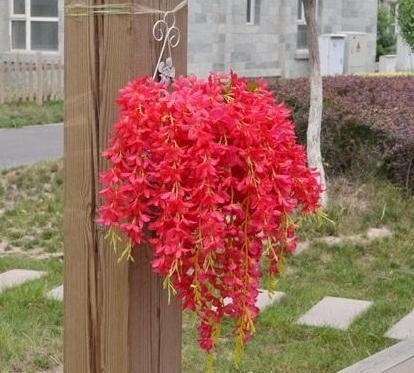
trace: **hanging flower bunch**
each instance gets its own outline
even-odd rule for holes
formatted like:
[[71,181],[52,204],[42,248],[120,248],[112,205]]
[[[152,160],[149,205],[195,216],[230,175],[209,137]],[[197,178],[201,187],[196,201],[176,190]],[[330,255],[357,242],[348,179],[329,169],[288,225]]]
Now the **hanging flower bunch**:
[[225,315],[236,319],[235,328],[236,346],[241,347],[254,332],[254,321],[259,311],[255,304],[262,272],[271,278],[277,274],[282,255],[295,249],[295,225],[290,216],[295,213],[316,212],[321,189],[315,172],[307,168],[304,148],[297,144],[289,111],[283,104],[277,104],[264,82],[252,83],[233,75],[212,74],[206,81],[195,77],[179,78],[169,92],[164,85],[149,78],[142,78],[130,83],[119,93],[120,116],[108,148],[103,154],[110,162],[110,168],[100,175],[104,187],[101,192],[103,203],[99,211],[101,223],[110,228],[109,235],[115,245],[118,239],[115,232],[122,232],[127,239],[127,245],[122,256],[139,258],[139,244],[150,244],[153,249],[152,269],[165,277],[165,286],[182,300],[183,307],[194,311],[200,320],[199,331],[200,346],[209,353],[215,346],[219,325]]

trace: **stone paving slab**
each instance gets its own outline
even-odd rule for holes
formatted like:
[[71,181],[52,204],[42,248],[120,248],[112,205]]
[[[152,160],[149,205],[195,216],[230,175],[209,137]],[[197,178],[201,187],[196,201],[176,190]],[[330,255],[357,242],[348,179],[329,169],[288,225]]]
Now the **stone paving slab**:
[[376,240],[385,239],[393,236],[393,232],[386,227],[380,228],[369,228],[365,233],[353,235],[345,236],[329,236],[317,238],[316,241],[323,243],[329,247],[332,247],[344,244],[345,243],[363,244],[367,244],[371,242]]
[[414,340],[410,339],[399,343],[358,362],[351,366],[342,370],[337,373],[414,373]]
[[324,297],[321,301],[311,308],[308,312],[301,316],[297,322],[299,324],[310,326],[316,326],[320,327],[327,326],[337,329],[346,330],[351,324],[360,314],[368,309],[372,304],[372,302],[359,300],[333,297]]
[[[259,289],[259,293],[258,298],[256,302],[256,305],[260,310],[261,311],[272,304],[280,301],[285,295],[285,293],[281,292],[275,292],[271,294],[266,290]],[[231,303],[231,299],[229,298],[225,298],[223,304],[227,305]]]
[[260,290],[260,292],[257,300],[256,305],[261,311],[263,310],[274,303],[279,302],[285,295],[285,293],[281,292],[275,292],[271,294],[266,290]]
[[333,236],[325,236],[327,237],[322,237],[317,239],[318,242],[321,242],[325,244],[329,247],[331,247],[340,245],[344,243],[344,239],[343,237]]
[[293,253],[293,256],[297,256],[306,251],[310,248],[310,242],[308,241],[298,242],[296,249]]
[[411,312],[393,326],[389,329],[385,335],[388,338],[399,340],[402,340],[410,338],[414,338],[414,310]]
[[47,298],[59,301],[63,301],[63,285],[62,285],[53,289],[47,293]]
[[6,289],[23,284],[25,282],[37,279],[43,276],[45,272],[30,270],[19,269],[15,269],[0,274],[0,293]]
[[369,241],[370,240],[383,239],[388,238],[393,236],[393,233],[388,228],[384,227],[380,228],[371,228],[367,231],[366,235]]

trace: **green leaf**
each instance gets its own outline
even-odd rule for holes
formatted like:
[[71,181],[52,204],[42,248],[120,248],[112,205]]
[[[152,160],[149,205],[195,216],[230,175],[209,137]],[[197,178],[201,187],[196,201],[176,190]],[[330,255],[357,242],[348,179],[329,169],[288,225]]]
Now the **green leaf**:
[[257,90],[258,88],[258,83],[253,81],[251,81],[247,83],[247,90],[251,92],[253,92]]

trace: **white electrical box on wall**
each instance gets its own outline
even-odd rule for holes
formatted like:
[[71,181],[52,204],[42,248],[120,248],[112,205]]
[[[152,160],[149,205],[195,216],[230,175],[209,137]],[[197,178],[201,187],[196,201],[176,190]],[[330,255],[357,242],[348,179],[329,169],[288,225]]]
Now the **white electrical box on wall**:
[[319,36],[320,59],[321,63],[321,72],[322,76],[335,75],[339,75],[344,73],[344,64],[345,42],[345,36],[342,34],[323,34]]
[[378,71],[381,73],[395,72],[396,70],[397,55],[384,55],[379,57],[379,67]]
[[406,42],[403,39],[400,34],[398,34],[397,39],[397,53],[396,70],[399,71],[409,71],[413,72],[414,70],[414,48],[410,48]]
[[346,36],[345,45],[344,74],[348,74],[359,73],[364,73],[369,71],[368,64],[369,64],[368,51],[368,34],[359,32],[342,32]]

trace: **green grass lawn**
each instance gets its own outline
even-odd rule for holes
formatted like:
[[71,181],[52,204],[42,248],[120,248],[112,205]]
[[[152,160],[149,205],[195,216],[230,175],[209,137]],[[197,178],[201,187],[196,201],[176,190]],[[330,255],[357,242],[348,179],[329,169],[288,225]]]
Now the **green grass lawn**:
[[44,251],[50,253],[62,251],[62,219],[63,189],[62,162],[52,162],[43,164],[30,168],[19,168],[8,170],[2,170],[0,174],[0,253],[2,248],[7,253],[23,251],[28,252]]
[[58,123],[63,121],[63,101],[56,101],[54,102],[49,102],[39,106],[31,102],[8,104],[4,104],[0,105],[0,128],[12,128],[21,127],[29,125],[41,124]]
[[[335,372],[396,342],[382,337],[388,328],[414,308],[414,199],[404,194],[389,183],[370,178],[364,182],[352,183],[346,178],[336,179],[330,186],[331,204],[328,214],[337,224],[325,222],[320,227],[307,222],[298,234],[304,240],[329,235],[351,235],[363,232],[370,227],[388,227],[395,235],[391,238],[372,242],[368,244],[346,243],[331,247],[313,241],[311,248],[297,257],[288,258],[286,271],[279,281],[276,289],[287,293],[281,302],[266,309],[258,319],[256,335],[246,348],[240,370],[234,368],[232,362],[233,345],[230,321],[223,329],[216,357],[216,372],[293,373],[310,373]],[[0,255],[0,272],[18,267],[45,270],[48,276],[17,288],[8,290],[0,295],[0,372],[37,372],[56,365],[62,358],[62,304],[45,299],[44,294],[62,281],[62,264],[58,259],[48,260],[27,259]],[[47,252],[61,251],[62,176],[60,164],[48,163],[36,167],[6,171],[1,176],[0,201],[9,201],[0,206],[0,240],[7,241],[8,253],[21,250],[23,254],[42,249]],[[345,331],[338,331],[328,328],[315,328],[296,325],[295,321],[319,300],[328,295],[374,301],[374,305]],[[204,372],[206,357],[197,346],[196,321],[190,313],[184,315],[183,338],[183,373]]]
[[29,282],[18,287],[6,290],[0,295],[0,372],[11,372],[32,373],[56,366],[62,361],[62,354],[63,346],[62,335],[63,329],[62,325],[63,311],[61,302],[46,299],[44,294],[61,283],[63,264],[57,260],[42,261],[8,257],[0,259],[0,273],[14,268],[42,270],[48,274],[38,280]]

